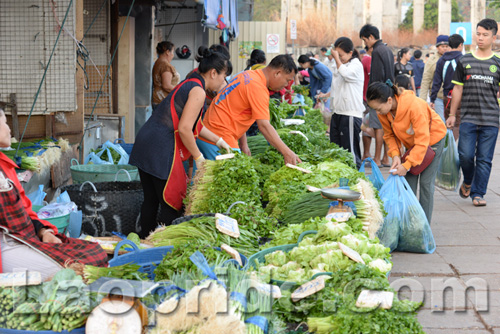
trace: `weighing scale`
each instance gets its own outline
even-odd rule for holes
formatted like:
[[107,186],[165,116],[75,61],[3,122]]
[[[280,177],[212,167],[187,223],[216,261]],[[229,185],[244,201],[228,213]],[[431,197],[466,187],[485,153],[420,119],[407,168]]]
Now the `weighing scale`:
[[328,219],[334,219],[338,222],[343,222],[348,220],[353,214],[353,210],[349,207],[344,205],[344,202],[349,201],[355,201],[361,199],[361,193],[349,189],[345,189],[341,188],[326,188],[321,190],[321,193],[324,198],[334,201],[338,201],[338,205],[330,208],[326,217]]
[[144,305],[140,302],[138,298],[142,298],[158,287],[158,283],[146,281],[138,281],[101,277],[86,288],[87,291],[108,295],[102,301],[100,305],[93,310],[88,319],[86,325],[86,334],[142,334],[144,326],[148,326],[148,320],[147,311]]

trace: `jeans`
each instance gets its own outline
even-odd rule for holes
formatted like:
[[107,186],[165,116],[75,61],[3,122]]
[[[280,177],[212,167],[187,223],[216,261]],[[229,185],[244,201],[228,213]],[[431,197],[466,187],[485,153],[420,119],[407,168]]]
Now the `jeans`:
[[[436,153],[430,165],[419,175],[415,175],[407,173],[405,177],[412,190],[419,199],[419,201],[426,215],[429,225],[431,222],[434,202],[435,180],[440,162],[444,146],[444,138],[439,141],[439,142],[432,146],[432,148]],[[417,194],[417,188],[420,183],[420,191],[418,197]]]
[[436,112],[442,119],[445,123],[444,112],[444,104],[443,99],[437,98],[436,97],[435,103],[435,107],[434,109]]
[[464,177],[464,183],[471,186],[470,198],[479,197],[483,197],[486,193],[491,170],[493,157],[498,134],[498,128],[493,126],[481,126],[466,122],[460,123],[460,133],[458,145],[458,149],[460,164]]

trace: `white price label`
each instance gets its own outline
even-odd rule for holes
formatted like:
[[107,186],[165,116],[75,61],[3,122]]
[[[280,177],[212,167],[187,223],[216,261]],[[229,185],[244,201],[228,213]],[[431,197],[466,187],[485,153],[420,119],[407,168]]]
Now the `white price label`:
[[242,259],[241,258],[240,253],[233,248],[226,244],[222,244],[221,247],[221,249],[228,253],[234,259],[238,262],[241,267],[243,267]]
[[354,250],[340,242],[338,242],[339,249],[343,252],[344,256],[345,255],[354,261],[360,263],[365,264],[364,260],[363,260],[358,252]]
[[327,220],[332,220],[332,219],[338,222],[343,222],[348,221],[352,214],[351,212],[335,212],[328,214],[326,217]]
[[216,219],[216,227],[220,232],[228,235],[235,238],[239,238],[240,234],[239,228],[238,226],[238,222],[234,219],[218,213],[215,215]]
[[258,282],[259,281],[252,280],[251,283],[251,287],[255,288],[257,290],[261,293],[267,295],[272,295],[273,299],[278,299],[282,297],[281,291],[279,287],[271,284],[266,284]]
[[319,188],[307,185],[306,184],[306,189],[310,192],[318,192],[322,190]]
[[392,308],[392,305],[394,297],[394,293],[389,291],[364,290],[360,294],[358,298],[356,303],[356,307],[363,308],[370,308],[379,307],[384,309],[388,309]]
[[235,157],[235,154],[234,153],[230,153],[230,154],[219,155],[214,159],[219,160],[231,159]]
[[303,173],[308,174],[312,173],[312,171],[296,166],[289,163],[288,164],[287,162],[286,167],[300,171]]
[[318,277],[317,278],[302,285],[296,290],[291,294],[292,301],[296,302],[304,298],[314,294],[317,292],[321,291],[325,286],[325,281],[328,277],[323,275]]

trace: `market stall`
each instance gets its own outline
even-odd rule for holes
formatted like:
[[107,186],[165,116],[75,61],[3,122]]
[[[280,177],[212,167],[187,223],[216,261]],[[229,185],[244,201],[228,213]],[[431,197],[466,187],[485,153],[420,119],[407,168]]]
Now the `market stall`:
[[[146,240],[141,240],[134,232],[121,236],[124,240],[93,236],[91,240],[100,242],[113,255],[108,268],[80,265],[77,260],[47,282],[25,280],[23,289],[7,279],[1,291],[3,298],[0,315],[0,327],[28,331],[50,330],[54,331],[71,330],[76,333],[87,323],[87,333],[246,333],[250,334],[283,333],[424,333],[415,315],[419,304],[399,299],[388,280],[392,266],[390,249],[380,243],[377,234],[384,222],[385,210],[378,191],[364,173],[357,171],[351,154],[328,141],[321,112],[306,105],[293,105],[271,102],[271,121],[283,140],[304,162],[296,166],[284,165],[282,156],[259,135],[247,139],[253,155],[231,154],[214,161],[208,161],[198,170],[185,200],[186,214],[171,225],[158,227]],[[305,116],[293,116],[300,107],[305,112]],[[120,202],[113,204],[114,210],[120,210]]]

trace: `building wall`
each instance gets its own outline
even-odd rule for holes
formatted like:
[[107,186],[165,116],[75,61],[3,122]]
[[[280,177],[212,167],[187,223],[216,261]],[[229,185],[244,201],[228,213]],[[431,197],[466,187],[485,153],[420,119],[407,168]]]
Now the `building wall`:
[[[247,65],[248,56],[244,56],[242,52],[241,55],[239,46],[246,42],[261,42],[263,51],[266,52],[266,57],[268,62],[277,55],[281,53],[285,53],[286,39],[286,24],[283,22],[245,22],[239,21],[239,28],[240,34],[238,38],[230,42],[229,48],[231,56],[231,61],[233,65],[233,74],[237,73],[243,70]],[[279,35],[279,53],[269,53],[267,50],[267,34],[275,34]],[[220,31],[213,30],[209,30],[209,45],[219,42]]]

